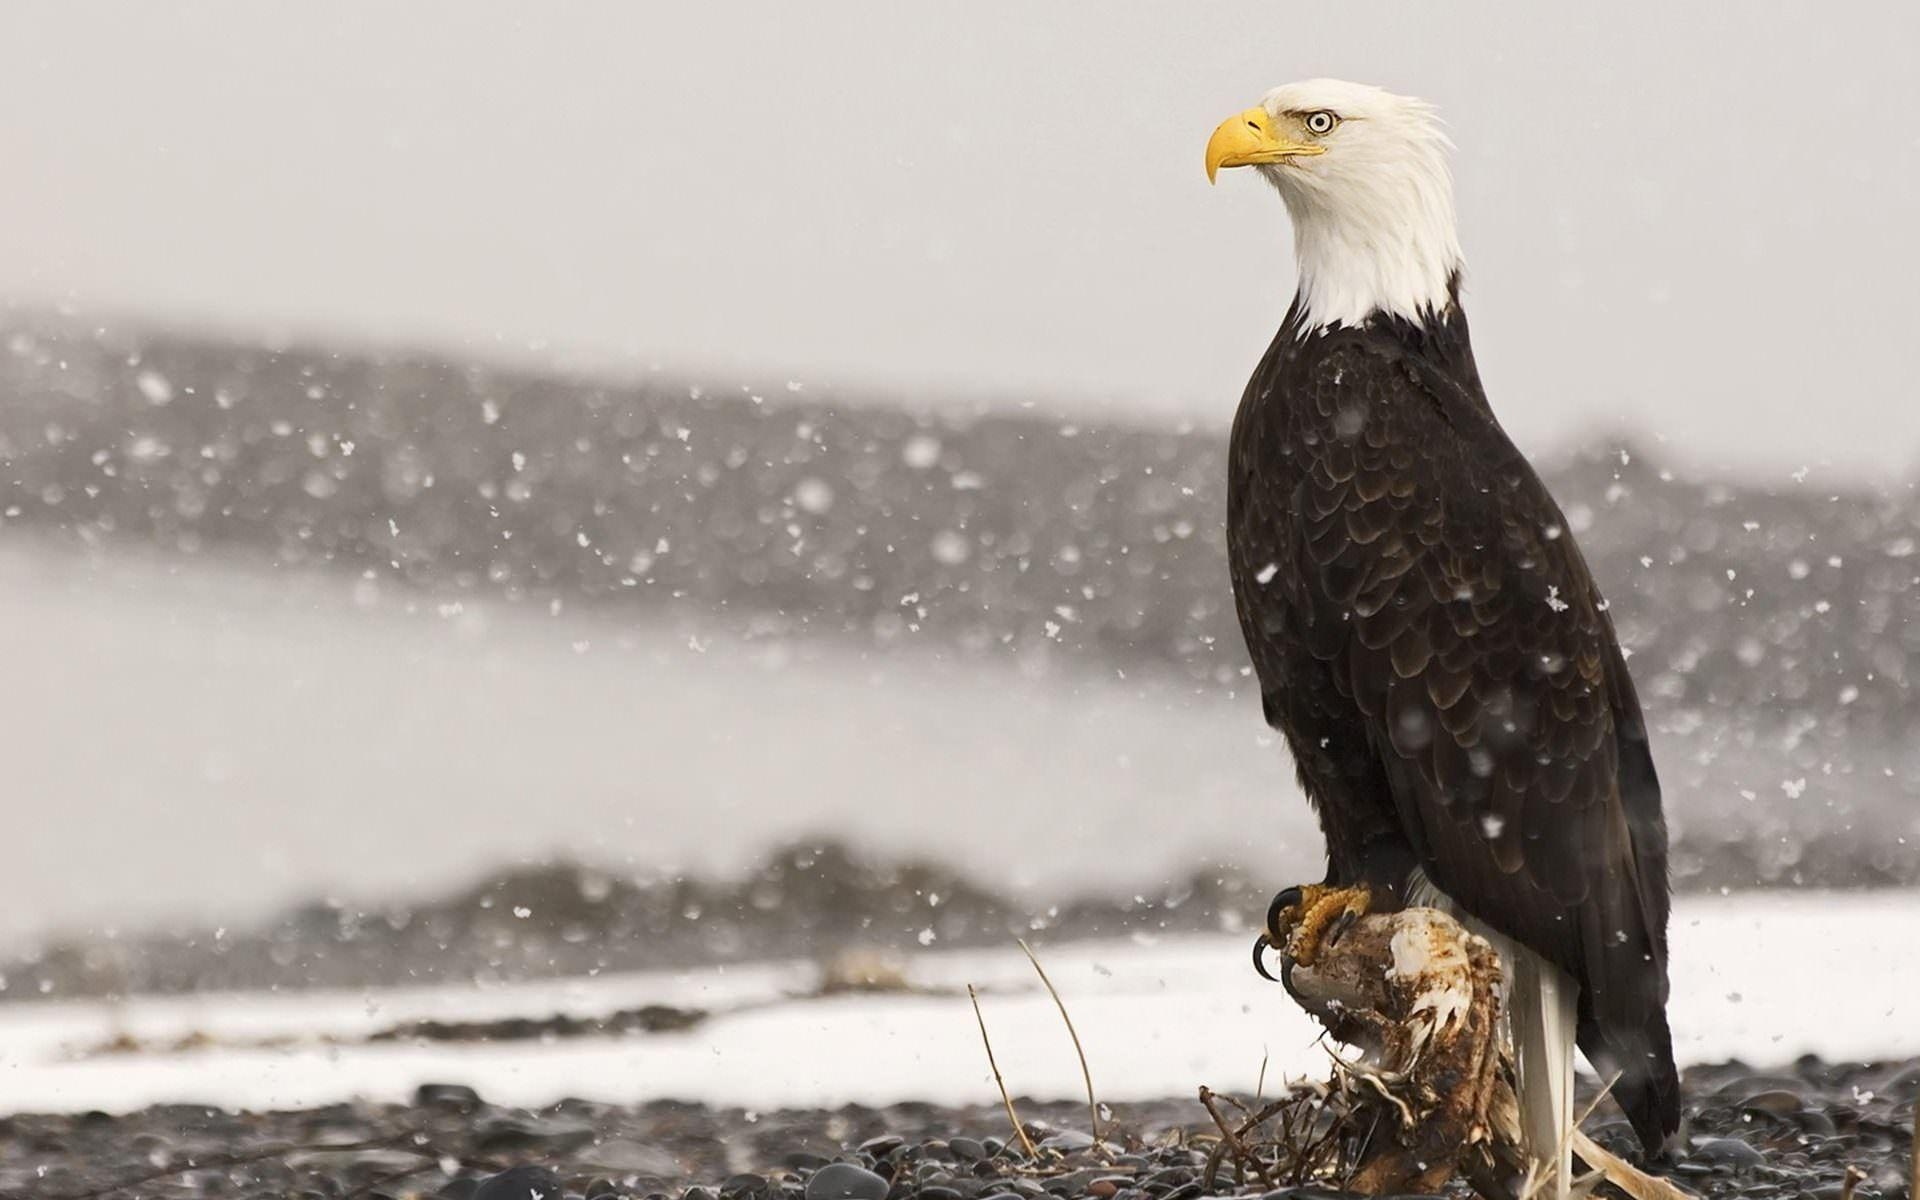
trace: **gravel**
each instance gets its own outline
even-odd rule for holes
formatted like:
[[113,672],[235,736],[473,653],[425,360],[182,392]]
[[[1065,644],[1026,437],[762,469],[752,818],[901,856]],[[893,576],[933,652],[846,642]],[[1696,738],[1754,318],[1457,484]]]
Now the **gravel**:
[[[1009,1145],[1004,1113],[997,1105],[951,1108],[928,1104],[758,1112],[663,1101],[624,1107],[570,1100],[536,1111],[496,1107],[460,1084],[432,1084],[409,1105],[345,1104],[296,1112],[234,1113],[190,1105],[159,1106],[128,1114],[22,1115],[0,1118],[0,1197],[40,1200],[209,1197],[447,1197],[459,1200],[908,1200],[1193,1200],[1205,1194],[1263,1194],[1258,1186],[1236,1190],[1224,1173],[1207,1192],[1205,1146],[1188,1138],[1212,1129],[1196,1102],[1188,1098],[1122,1106],[1103,1130],[1109,1146],[1094,1149],[1080,1105],[1018,1102],[1020,1113],[1044,1149],[1037,1164]],[[1867,1064],[1804,1060],[1770,1072],[1731,1062],[1686,1073],[1690,1150],[1669,1168],[1674,1181],[1706,1197],[1772,1197],[1840,1200],[1850,1166],[1859,1170],[1855,1200],[1907,1200],[1920,1060]],[[1587,1127],[1604,1146],[1630,1154],[1633,1140],[1624,1122],[1601,1113]],[[1301,1187],[1265,1195],[1303,1200],[1326,1192]]]

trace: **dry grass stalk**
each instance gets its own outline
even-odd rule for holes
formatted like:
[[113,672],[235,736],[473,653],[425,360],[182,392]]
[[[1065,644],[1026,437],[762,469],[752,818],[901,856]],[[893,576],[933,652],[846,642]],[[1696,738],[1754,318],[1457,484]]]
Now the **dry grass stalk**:
[[1648,1175],[1601,1147],[1585,1134],[1576,1129],[1571,1135],[1574,1152],[1583,1160],[1603,1174],[1608,1182],[1618,1187],[1635,1200],[1696,1200],[1692,1195],[1666,1180]]
[[1846,1170],[1841,1187],[1840,1200],[1852,1200],[1858,1184],[1867,1178],[1866,1174],[1856,1166],[1849,1165]]
[[1090,1133],[1096,1145],[1102,1143],[1098,1107],[1085,1052],[1064,1003],[1032,949],[1023,939],[1016,939],[1018,944],[1029,959],[1054,1001],[1062,1017],[1074,1046],[1085,1084],[1089,1108]]
[[989,1064],[1011,1125],[1026,1154],[1031,1158],[1038,1156],[1038,1151],[1028,1135],[1018,1117],[996,1061],[978,1000],[976,989],[972,984],[967,984],[967,991],[975,1012]]

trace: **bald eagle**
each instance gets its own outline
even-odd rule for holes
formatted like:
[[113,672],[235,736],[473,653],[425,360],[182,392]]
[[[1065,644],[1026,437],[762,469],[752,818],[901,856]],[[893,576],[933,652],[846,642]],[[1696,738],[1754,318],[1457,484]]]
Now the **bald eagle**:
[[1505,957],[1523,1123],[1532,1152],[1564,1180],[1575,1041],[1602,1075],[1650,1154],[1660,1154],[1679,1125],[1679,1090],[1666,1017],[1669,886],[1661,795],[1639,702],[1607,609],[1562,511],[1493,415],[1478,375],[1459,294],[1463,257],[1456,233],[1447,137],[1427,104],[1362,85],[1320,79],[1281,87],[1215,129],[1205,168],[1253,166],[1282,194],[1294,231],[1299,286],[1290,310],[1246,388],[1231,429],[1227,542],[1237,610],[1268,722],[1283,733],[1327,841],[1327,879],[1277,895],[1255,961],[1269,945],[1304,964],[1359,913],[1425,903],[1454,910],[1494,936]]

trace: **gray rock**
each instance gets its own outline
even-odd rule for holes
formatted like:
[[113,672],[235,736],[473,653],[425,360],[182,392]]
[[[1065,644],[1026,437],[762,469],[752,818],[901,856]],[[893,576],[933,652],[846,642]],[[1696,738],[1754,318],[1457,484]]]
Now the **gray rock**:
[[858,1150],[871,1155],[877,1159],[883,1159],[904,1144],[904,1138],[891,1134],[885,1134],[868,1140],[860,1144]]
[[1740,1101],[1739,1107],[1744,1111],[1784,1117],[1798,1113],[1805,1103],[1798,1092],[1782,1088],[1777,1088],[1755,1093]]
[[1054,1150],[1066,1153],[1090,1149],[1096,1144],[1091,1134],[1077,1130],[1065,1129],[1054,1132],[1039,1143],[1040,1148]]
[[1694,1162],[1704,1164],[1718,1169],[1743,1170],[1765,1165],[1766,1160],[1760,1151],[1744,1141],[1734,1138],[1706,1138],[1695,1142],[1689,1157]]
[[885,1200],[889,1190],[889,1183],[877,1174],[850,1163],[832,1163],[816,1172],[808,1180],[805,1191],[806,1200]]

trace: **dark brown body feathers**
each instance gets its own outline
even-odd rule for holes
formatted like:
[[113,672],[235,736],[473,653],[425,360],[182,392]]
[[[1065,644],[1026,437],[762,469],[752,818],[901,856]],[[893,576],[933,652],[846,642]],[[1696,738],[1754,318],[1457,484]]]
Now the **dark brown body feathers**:
[[1252,378],[1237,413],[1230,444],[1228,537],[1235,599],[1269,722],[1284,733],[1327,838],[1330,878],[1398,892],[1414,864],[1467,911],[1564,969],[1580,987],[1578,1043],[1601,1071],[1622,1073],[1614,1092],[1650,1150],[1678,1127],[1678,1088],[1666,1018],[1667,843],[1660,794],[1637,698],[1602,597],[1556,503],[1492,415],[1479,380],[1458,304],[1423,325],[1380,318],[1364,328],[1300,332],[1296,307]]

